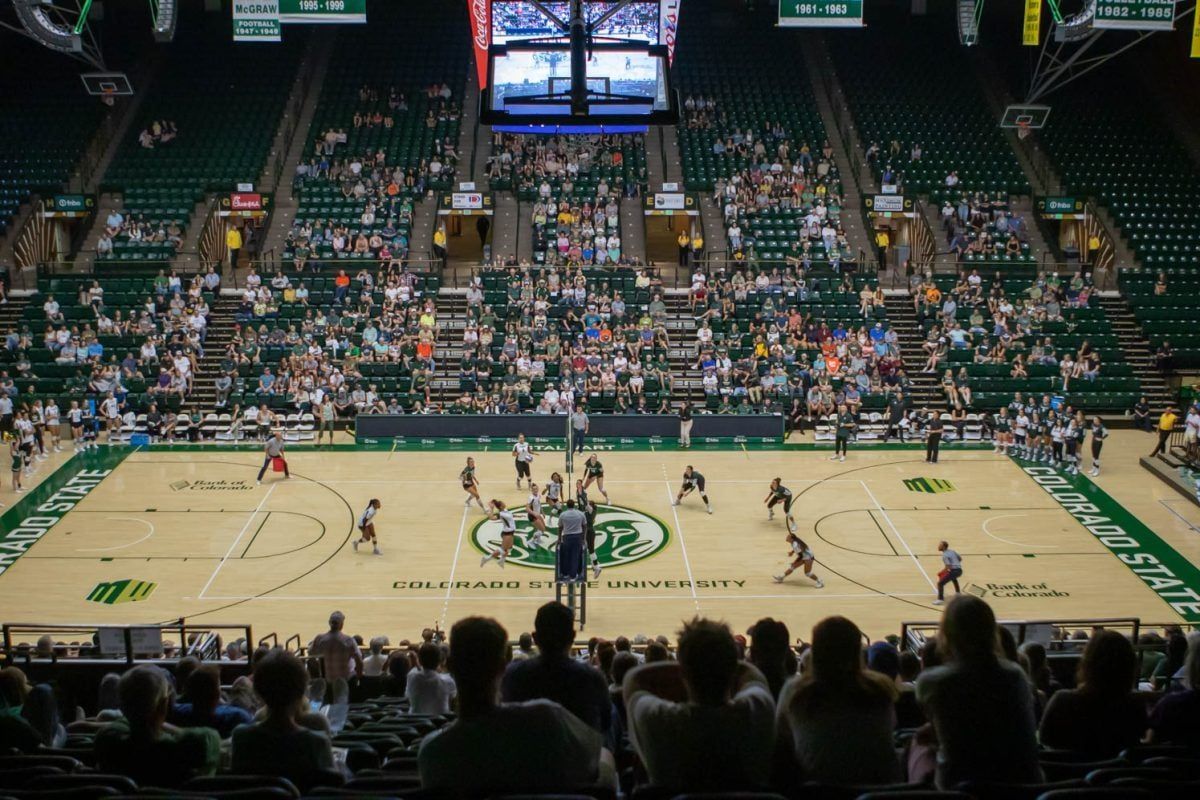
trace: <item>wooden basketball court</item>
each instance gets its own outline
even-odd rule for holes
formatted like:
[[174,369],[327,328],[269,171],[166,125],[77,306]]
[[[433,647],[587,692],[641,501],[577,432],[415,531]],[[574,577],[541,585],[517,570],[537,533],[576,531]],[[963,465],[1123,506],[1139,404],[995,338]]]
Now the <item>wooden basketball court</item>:
[[[1199,621],[1196,509],[1134,467],[1123,466],[1146,440],[1122,431],[1110,451],[1116,477],[1066,479],[1052,470],[976,450],[943,451],[942,464],[928,466],[917,449],[863,449],[836,463],[825,449],[601,451],[610,498],[597,519],[603,573],[588,586],[587,634],[673,634],[681,620],[698,613],[727,619],[738,631],[767,614],[784,620],[798,637],[824,616],[844,613],[875,637],[897,632],[902,621],[935,621],[934,587],[941,564],[936,543],[947,539],[964,557],[963,589],[987,598],[1003,619],[1059,619],[1134,616],[1153,623]],[[493,614],[515,634],[530,628],[535,608],[553,596],[552,554],[528,548],[523,532],[506,568],[479,560],[499,531],[476,506],[466,507],[457,476],[468,454],[476,458],[482,495],[522,507],[528,492],[516,489],[512,459],[502,444],[472,451],[408,452],[338,446],[331,450],[291,449],[291,479],[269,472],[261,486],[255,480],[262,458],[256,450],[215,447],[107,448],[67,461],[3,517],[6,536],[0,587],[5,621],[106,624],[157,623],[184,617],[198,623],[252,623],[255,634],[314,635],[334,608],[346,612],[349,632],[410,639],[424,626],[446,626],[466,614]],[[769,522],[763,500],[775,475],[792,490],[799,534],[814,551],[824,588],[818,589],[798,571],[780,585],[771,579],[789,563],[782,512]],[[376,520],[383,555],[354,551],[355,519],[372,497],[383,501]],[[715,514],[709,515],[696,495],[672,506],[686,464],[705,474]],[[534,460],[535,481],[564,470],[564,453],[546,451]],[[1128,504],[1108,492],[1139,498]]]

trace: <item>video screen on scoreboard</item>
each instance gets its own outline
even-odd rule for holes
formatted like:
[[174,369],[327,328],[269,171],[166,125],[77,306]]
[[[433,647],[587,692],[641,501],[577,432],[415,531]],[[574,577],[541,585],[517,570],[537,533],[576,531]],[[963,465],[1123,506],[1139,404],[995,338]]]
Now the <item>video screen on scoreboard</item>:
[[[666,56],[629,48],[593,49],[587,62],[587,84],[590,91],[644,99],[645,102],[605,103],[603,97],[594,97],[589,109],[590,116],[639,116],[669,110],[671,106],[666,76]],[[523,103],[521,99],[569,92],[571,73],[569,51],[564,48],[551,50],[513,50],[493,55],[490,110],[513,115],[563,116],[570,115],[570,105],[564,96],[562,103]]]
[[[500,45],[519,40],[539,38],[563,38],[563,33],[529,0],[495,0],[492,4],[492,43]],[[620,39],[659,44],[660,9],[657,0],[649,2],[633,1],[599,25],[593,35],[599,39]],[[608,0],[585,2],[585,17],[589,23],[595,22],[617,4]],[[569,3],[558,0],[551,0],[542,4],[561,20],[566,21],[569,15]]]

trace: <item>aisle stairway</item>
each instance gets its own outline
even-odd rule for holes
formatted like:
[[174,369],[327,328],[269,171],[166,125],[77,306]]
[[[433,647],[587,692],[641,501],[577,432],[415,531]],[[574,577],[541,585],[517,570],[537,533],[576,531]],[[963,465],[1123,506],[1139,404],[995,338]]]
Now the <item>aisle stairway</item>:
[[1141,385],[1142,392],[1146,397],[1152,409],[1160,409],[1175,401],[1175,393],[1167,384],[1162,374],[1155,368],[1153,350],[1125,298],[1114,294],[1110,296],[1098,296],[1099,304],[1104,310],[1113,332],[1118,339],[1125,361],[1132,365]]
[[198,362],[192,393],[188,403],[203,414],[215,410],[215,381],[220,372],[220,366],[225,354],[225,349],[234,336],[235,314],[240,302],[240,297],[235,294],[218,294],[210,310],[207,328],[207,335],[204,345],[204,356]]
[[920,372],[926,360],[922,348],[924,336],[908,293],[887,293],[885,302],[889,324],[897,331],[904,368],[912,383],[911,399],[913,408],[928,407],[932,410],[947,411],[947,402],[938,387],[938,375]]

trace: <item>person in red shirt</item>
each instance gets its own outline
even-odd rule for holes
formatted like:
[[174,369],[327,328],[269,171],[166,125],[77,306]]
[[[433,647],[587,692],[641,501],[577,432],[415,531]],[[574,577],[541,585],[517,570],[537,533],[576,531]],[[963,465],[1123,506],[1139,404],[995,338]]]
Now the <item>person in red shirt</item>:
[[338,274],[335,278],[335,298],[334,302],[339,304],[344,302],[350,286],[350,278],[346,274],[344,270],[339,270]]

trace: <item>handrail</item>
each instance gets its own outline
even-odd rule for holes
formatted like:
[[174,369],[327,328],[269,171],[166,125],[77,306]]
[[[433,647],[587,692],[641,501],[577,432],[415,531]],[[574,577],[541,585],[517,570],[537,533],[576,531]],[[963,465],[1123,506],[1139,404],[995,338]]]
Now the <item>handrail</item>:
[[[90,651],[99,647],[98,639],[103,631],[118,631],[123,639],[123,652],[120,656],[103,659],[113,661],[120,659],[130,666],[142,657],[162,655],[138,650],[135,631],[150,629],[178,634],[179,639],[174,651],[182,656],[190,651],[189,634],[199,637],[218,637],[227,632],[237,632],[247,642],[253,641],[252,626],[248,624],[187,624],[185,617],[170,622],[126,625],[80,623],[74,624],[50,623],[3,623],[1,652],[9,661],[21,656],[28,660],[37,654],[28,642],[14,643],[14,637],[30,637],[34,640],[43,635],[61,634],[79,641],[75,648]],[[71,663],[75,658],[61,658],[53,651],[49,659],[57,663]],[[25,649],[19,645],[29,645]]]
[[[1096,261],[1096,267],[1105,269],[1107,284],[1101,289],[1116,289],[1118,272],[1122,265],[1116,263],[1117,236],[1108,226],[1100,211],[1101,205],[1095,197],[1090,196],[1086,198],[1085,209],[1085,234],[1090,238],[1093,233],[1098,233],[1101,244]],[[1128,266],[1139,266],[1136,264]]]

